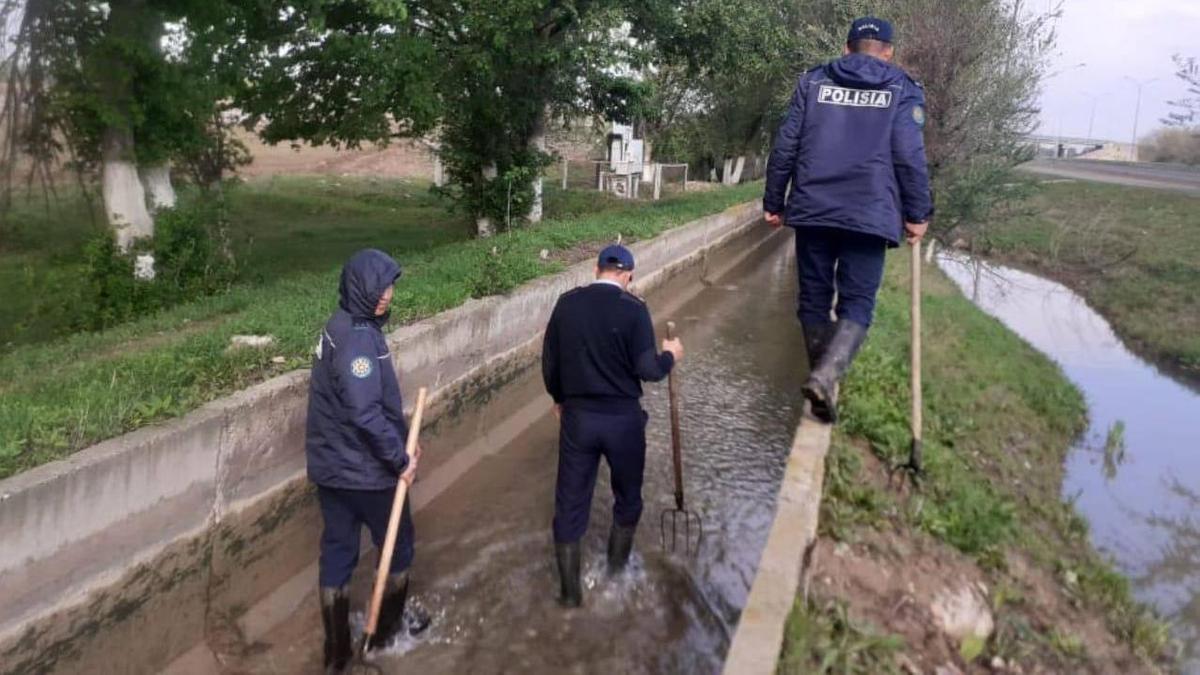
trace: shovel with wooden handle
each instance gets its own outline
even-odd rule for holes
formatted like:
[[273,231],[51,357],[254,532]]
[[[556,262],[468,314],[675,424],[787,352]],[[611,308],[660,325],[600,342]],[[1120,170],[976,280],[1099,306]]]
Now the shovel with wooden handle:
[[[409,486],[405,480],[398,480],[395,491],[384,542],[381,550],[364,632],[357,653],[364,658],[369,648],[370,642],[378,627],[379,617],[397,537],[405,500]],[[410,421],[406,445],[407,457],[413,457],[416,451],[427,392],[426,388],[422,387],[418,391],[416,404]]]
[[[675,382],[674,369],[668,375],[668,388],[672,449],[672,459],[675,489],[674,494],[675,508],[664,510],[660,517],[660,525],[663,547],[673,553],[677,550],[680,531],[682,527],[684,551],[693,555],[698,552],[703,533],[702,523],[697,512],[685,508],[683,483],[680,423],[677,388]],[[673,339],[675,335],[675,322],[667,322],[666,339]]]

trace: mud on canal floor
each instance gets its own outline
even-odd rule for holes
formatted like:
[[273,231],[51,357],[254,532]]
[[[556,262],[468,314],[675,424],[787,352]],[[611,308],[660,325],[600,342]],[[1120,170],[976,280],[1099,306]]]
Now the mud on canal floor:
[[[434,615],[434,626],[419,639],[402,639],[373,660],[385,672],[455,673],[534,672],[718,672],[748,592],[771,523],[774,500],[800,410],[804,344],[793,318],[795,277],[789,237],[778,237],[680,306],[671,307],[669,288],[648,298],[657,321],[676,320],[688,354],[679,371],[686,488],[689,503],[704,519],[705,537],[697,558],[665,554],[659,542],[659,511],[673,505],[665,383],[648,386],[644,406],[650,414],[644,511],[630,571],[623,578],[607,579],[602,561],[611,514],[607,471],[601,470],[584,547],[585,608],[566,612],[556,605],[557,582],[550,533],[557,454],[557,428],[535,368],[498,393],[522,411],[514,418],[529,425],[502,448],[477,443],[457,451],[479,458],[451,483],[421,484],[414,488],[418,551],[413,570],[415,600]],[[239,672],[270,673],[319,672],[322,634],[314,587],[293,616],[254,644],[244,646],[229,665]],[[457,435],[447,430],[426,440],[426,456],[448,451],[441,438]],[[362,609],[369,580],[356,578],[355,607]]]

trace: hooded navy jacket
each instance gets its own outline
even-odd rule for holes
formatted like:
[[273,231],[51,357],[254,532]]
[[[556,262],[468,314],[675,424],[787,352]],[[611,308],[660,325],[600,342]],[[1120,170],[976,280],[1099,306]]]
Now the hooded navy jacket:
[[924,99],[923,89],[899,67],[865,54],[851,54],[801,75],[786,117],[776,137],[767,167],[764,212],[783,215],[789,227],[832,227],[880,236],[895,246],[900,240],[903,220],[916,223],[928,221],[933,211],[923,139]]
[[399,385],[382,328],[388,316],[375,317],[375,309],[386,288],[400,276],[402,270],[394,260],[380,251],[370,249],[357,252],[344,266],[339,287],[339,305],[323,329],[316,345],[311,379],[306,432],[307,473],[311,481],[323,487],[368,490],[393,488],[408,462],[405,447],[407,431]]

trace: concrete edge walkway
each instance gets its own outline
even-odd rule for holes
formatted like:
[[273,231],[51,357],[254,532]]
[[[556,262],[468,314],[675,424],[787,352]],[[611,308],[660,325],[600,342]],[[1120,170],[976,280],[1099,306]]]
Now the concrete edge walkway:
[[785,626],[816,540],[820,505],[822,497],[825,457],[829,447],[832,427],[813,418],[806,403],[804,415],[795,435],[777,499],[775,517],[745,606],[724,665],[724,675],[767,675],[775,673],[783,643]]

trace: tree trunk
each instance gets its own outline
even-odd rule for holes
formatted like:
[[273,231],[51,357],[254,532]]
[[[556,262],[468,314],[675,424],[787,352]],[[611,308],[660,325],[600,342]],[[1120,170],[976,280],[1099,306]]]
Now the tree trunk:
[[122,41],[150,39],[142,32],[147,19],[145,0],[114,0],[111,4],[107,22],[106,49],[98,54],[102,66],[99,92],[110,112],[106,117],[101,140],[102,174],[102,192],[108,223],[114,231],[118,247],[126,252],[136,240],[154,236],[154,222],[146,206],[145,193],[137,171],[132,111],[135,104],[132,79],[132,70],[117,48]]
[[745,155],[738,155],[731,174],[727,173],[727,185],[736,185],[740,184],[742,175],[745,165]]
[[643,143],[644,152],[643,161],[643,171],[642,180],[645,182],[650,182],[655,180],[655,170],[652,161],[652,143],[649,139],[645,139]]
[[133,158],[133,136],[130,130],[111,126],[104,131],[103,148],[102,192],[108,223],[115,233],[118,246],[122,251],[127,251],[133,243],[139,239],[152,237],[154,232],[153,220],[146,206],[145,194]]
[[169,164],[165,162],[160,164],[140,169],[140,176],[152,213],[160,210],[174,208],[177,202],[177,197],[171,181],[170,168]]
[[[538,223],[542,220],[544,207],[543,203],[544,179],[540,173],[533,181],[533,200],[528,217],[529,223]],[[538,116],[534,123],[530,138],[530,145],[541,154],[546,152],[546,125],[547,113],[544,109],[542,114]]]
[[[495,227],[490,216],[485,214],[477,215],[476,222],[476,233],[479,238],[487,238],[495,235]],[[495,163],[491,163],[482,167],[481,176],[485,184],[490,182],[498,177],[498,171]]]
[[729,157],[726,157],[723,162],[721,177],[721,183],[724,185],[731,185],[730,181],[733,171],[733,159]]

